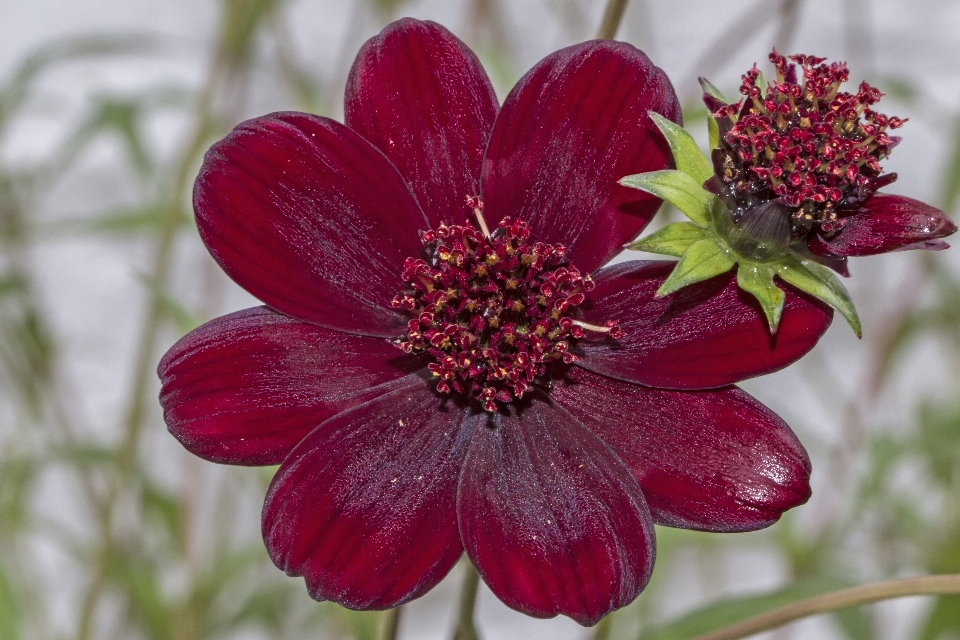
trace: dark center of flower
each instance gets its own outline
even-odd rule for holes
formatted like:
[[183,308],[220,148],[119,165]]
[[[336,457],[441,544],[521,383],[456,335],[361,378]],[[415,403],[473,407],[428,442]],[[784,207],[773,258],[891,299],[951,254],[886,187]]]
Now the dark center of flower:
[[[811,230],[828,235],[836,231],[838,215],[842,217],[844,207],[859,204],[882,186],[895,180],[896,174],[881,175],[880,162],[900,140],[887,135],[886,130],[899,128],[905,121],[875,112],[870,107],[878,102],[883,94],[864,82],[856,94],[840,91],[840,85],[850,77],[845,63],[822,64],[825,59],[795,54],[788,59],[775,51],[768,56],[776,69],[776,80],[761,88],[757,83],[760,73],[755,66],[744,75],[740,92],[746,97],[740,102],[721,107],[715,113],[722,135],[720,146],[714,153],[714,162],[722,197],[727,203],[734,218],[749,214],[765,202],[777,200],[782,214],[789,215],[789,235],[794,240],[805,238]],[[802,80],[798,81],[796,64],[802,68]]]
[[472,198],[467,202],[475,209],[480,227],[448,225],[420,233],[424,246],[423,258],[406,259],[402,279],[410,286],[392,299],[392,307],[411,313],[407,334],[393,341],[401,350],[424,357],[441,393],[457,394],[480,401],[485,411],[495,412],[498,402],[507,403],[518,400],[537,385],[549,383],[551,363],[571,363],[579,359],[570,351],[585,330],[609,333],[614,339],[623,336],[615,320],[600,328],[581,321],[577,308],[595,284],[565,258],[565,246],[529,242],[530,230],[524,222],[504,218],[494,232],[487,235],[479,200]]

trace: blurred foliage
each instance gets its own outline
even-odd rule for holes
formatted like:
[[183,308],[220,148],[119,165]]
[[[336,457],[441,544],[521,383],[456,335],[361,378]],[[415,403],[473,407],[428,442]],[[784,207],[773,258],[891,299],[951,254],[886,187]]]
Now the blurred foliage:
[[[300,581],[288,579],[271,564],[256,534],[256,515],[271,473],[201,464],[183,452],[175,461],[181,481],[159,467],[152,434],[163,434],[152,371],[163,345],[221,311],[217,289],[227,281],[215,272],[199,300],[179,289],[173,270],[184,244],[198,245],[190,217],[189,185],[208,143],[245,116],[256,73],[265,73],[285,90],[289,107],[333,114],[345,69],[335,69],[328,77],[294,50],[287,26],[291,7],[283,0],[220,0],[207,73],[196,86],[156,86],[129,94],[99,89],[84,97],[84,113],[68,122],[48,152],[15,161],[0,153],[0,640],[109,639],[192,640],[243,637],[376,639],[385,617],[310,601]],[[594,632],[597,639],[682,640],[799,599],[867,580],[921,573],[960,572],[960,368],[950,377],[951,399],[919,398],[910,425],[852,424],[860,433],[816,455],[847,471],[828,502],[832,510],[818,523],[791,513],[772,530],[743,536],[716,536],[659,529],[659,563],[648,591],[632,605],[608,617]],[[70,363],[72,345],[58,334],[37,263],[37,249],[63,241],[107,243],[149,256],[148,267],[133,270],[143,298],[123,302],[143,315],[141,336],[129,360],[129,387],[115,418],[84,419]],[[850,416],[894,385],[917,348],[932,344],[960,365],[960,277],[935,255],[917,256],[916,304],[892,307],[883,322],[868,383],[847,401]],[[18,126],[36,116],[50,91],[47,76],[83,65],[108,65],[119,60],[169,60],[177,47],[150,34],[65,38],[33,51],[0,82],[0,152]],[[121,149],[125,184],[135,195],[127,205],[109,204],[72,217],[51,209],[50,198],[107,142]],[[464,0],[465,38],[483,57],[499,88],[519,76],[514,51],[518,38],[504,0]],[[771,592],[745,595],[712,583],[726,557],[760,549],[785,567],[791,582]],[[664,615],[664,598],[677,590],[670,571],[692,561],[716,602],[683,615]],[[342,59],[347,61],[361,40],[413,4],[408,0],[356,0],[354,24],[344,41]],[[960,105],[950,105],[944,115],[953,152],[940,169],[941,206],[951,213],[960,208]],[[960,597],[933,600],[914,631],[917,640],[960,638]],[[572,39],[591,37],[590,0],[545,2],[543,10],[557,16]],[[871,607],[831,616],[836,633],[851,640],[885,637]],[[789,0],[748,18],[750,30],[804,19],[798,1]],[[927,104],[923,89],[911,80],[891,77],[879,84],[903,105]],[[744,38],[735,31],[702,46],[709,69],[719,69],[735,49],[725,43]],[[149,133],[159,117],[179,121],[176,148],[161,152]],[[693,102],[685,111],[689,129],[700,130],[706,112]],[[68,494],[53,501],[71,510],[49,509],[51,487]],[[75,605],[65,610],[48,595],[67,596]]]

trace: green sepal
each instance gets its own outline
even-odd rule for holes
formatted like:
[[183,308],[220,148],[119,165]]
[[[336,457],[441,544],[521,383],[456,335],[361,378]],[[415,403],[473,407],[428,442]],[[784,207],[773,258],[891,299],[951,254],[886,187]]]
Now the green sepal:
[[714,235],[696,242],[689,246],[673,270],[657,291],[655,296],[662,297],[671,294],[684,287],[729,271],[736,263],[729,249]]
[[649,116],[663,134],[669,144],[677,169],[689,175],[700,185],[713,176],[713,169],[710,162],[701,151],[692,136],[679,125],[669,120],[656,112],[650,111]]
[[836,309],[847,321],[858,338],[862,337],[862,326],[852,300],[846,289],[837,276],[829,269],[815,262],[792,256],[788,256],[777,263],[777,273],[786,282],[816,297]]
[[760,72],[757,77],[755,81],[755,86],[757,86],[761,91],[765,91],[767,87],[767,84],[765,80],[764,76],[762,72]]
[[620,179],[618,184],[647,192],[671,203],[693,221],[704,226],[710,225],[712,219],[711,210],[715,196],[704,190],[689,174],[675,170],[663,170],[639,174],[630,175]]
[[627,245],[627,249],[677,257],[681,257],[688,248],[697,241],[714,236],[713,232],[709,229],[690,222],[679,222],[668,224],[654,233]]
[[[708,126],[709,144],[709,148],[712,150],[719,147],[719,128],[715,118],[713,118],[712,114],[708,114],[707,122]],[[698,78],[703,92],[727,104],[731,103],[723,95],[718,88],[705,78],[702,77]]]
[[703,92],[729,105],[730,101],[722,94],[718,88],[705,78],[699,76],[698,80]]
[[710,150],[719,148],[719,127],[717,121],[712,115],[708,115],[707,119],[709,142]]
[[773,280],[776,270],[772,265],[761,263],[748,263],[740,262],[738,266],[737,281],[739,287],[753,296],[759,302],[766,317],[771,334],[776,334],[783,310],[785,301],[785,292],[777,286]]

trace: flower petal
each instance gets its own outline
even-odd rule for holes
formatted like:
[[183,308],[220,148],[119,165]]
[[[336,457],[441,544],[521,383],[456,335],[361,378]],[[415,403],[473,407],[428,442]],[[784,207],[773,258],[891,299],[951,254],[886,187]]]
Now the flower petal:
[[587,323],[602,325],[608,320],[617,319],[626,336],[618,340],[589,336],[578,343],[583,355],[580,365],[595,372],[623,380],[661,388],[692,389],[718,387],[781,369],[807,353],[825,332],[834,314],[829,307],[787,285],[780,284],[787,294],[781,322],[776,334],[771,336],[759,305],[753,297],[738,288],[733,272],[692,285],[664,298],[655,298],[655,292],[676,264],[670,261],[634,261],[611,266],[595,274],[596,288],[589,295],[583,312]]
[[661,202],[649,194],[616,184],[625,175],[664,169],[673,165],[668,144],[647,114],[651,110],[680,123],[680,108],[670,81],[642,52],[623,42],[593,41],[565,48],[548,56],[524,76],[508,96],[497,119],[484,162],[482,184],[487,220],[491,228],[504,216],[523,219],[532,225],[532,239],[569,246],[569,258],[584,272],[592,272],[616,254],[648,224]]
[[537,399],[518,416],[495,414],[488,424],[479,424],[475,429],[458,491],[458,515],[464,548],[488,586],[507,605],[533,617],[553,617],[560,612],[587,626],[596,623],[603,615],[634,600],[649,580],[655,555],[653,526],[640,489],[629,471],[613,452],[567,412]]
[[283,313],[308,322],[353,333],[388,337],[397,335],[405,319],[388,305],[402,285],[401,274],[404,259],[421,253],[422,245],[416,232],[427,227],[426,220],[399,173],[377,149],[344,126],[326,118],[296,113],[276,113],[242,123],[208,151],[194,189],[194,204],[200,236],[223,269],[247,291]]
[[272,481],[263,509],[262,530],[267,549],[275,564],[290,575],[303,576],[312,598],[333,601],[354,609],[380,609],[392,607],[422,595],[440,581],[454,565],[462,552],[455,515],[457,478],[469,443],[469,432],[459,429],[465,414],[451,403],[443,405],[424,380],[414,379],[407,386],[338,415],[319,426],[287,458]]
[[656,524],[682,528],[723,532],[755,530],[776,523],[783,511],[804,503],[810,497],[810,464],[803,447],[786,424],[777,415],[735,386],[711,391],[674,391],[653,389],[601,376],[573,366],[563,382],[555,383],[551,397],[603,440],[636,475]]
[[905,249],[928,249],[939,250],[947,247],[946,243],[937,240],[955,233],[957,227],[942,211],[917,200],[903,196],[883,194],[877,194],[866,200],[860,211],[851,216],[841,219],[843,226],[833,237],[827,239],[815,234],[811,234],[808,244],[812,252],[826,256],[865,256]]
[[383,339],[352,335],[296,321],[266,308],[253,308],[218,318],[199,327],[180,340],[164,356],[157,369],[162,384],[160,399],[168,429],[190,452],[213,462],[248,465],[279,464],[296,444],[328,417],[391,391],[407,375],[423,367],[415,357],[406,356]]
[[382,150],[409,183],[433,229],[441,223],[460,224],[473,215],[465,198],[480,195],[479,178],[483,155],[498,109],[497,99],[487,76],[475,54],[448,30],[438,24],[406,18],[390,24],[361,48],[348,79],[345,96],[345,123]]

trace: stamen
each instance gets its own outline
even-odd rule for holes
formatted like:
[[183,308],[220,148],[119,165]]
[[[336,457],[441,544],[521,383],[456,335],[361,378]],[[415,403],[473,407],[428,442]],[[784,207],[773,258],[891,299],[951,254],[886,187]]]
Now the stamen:
[[482,214],[483,204],[479,197],[480,196],[467,196],[467,204],[473,210],[481,231],[485,238],[489,239],[491,236],[489,229]]
[[570,364],[580,359],[572,350],[588,329],[617,340],[624,335],[613,320],[600,327],[571,317],[595,285],[589,275],[583,274],[566,259],[564,246],[529,241],[530,229],[524,222],[503,218],[495,234],[489,233],[482,216],[482,205],[476,197],[466,201],[474,210],[480,229],[472,225],[446,225],[421,233],[425,247],[424,258],[407,258],[402,276],[409,289],[400,292],[391,302],[392,307],[410,314],[406,335],[392,341],[400,350],[423,357],[440,393],[458,394],[478,403],[486,411],[496,411],[498,404],[518,400],[550,380],[556,363]]
[[571,323],[589,331],[592,331],[606,333],[610,333],[614,328],[614,326],[600,326],[587,323],[580,320],[573,319]]
[[878,188],[874,184],[885,178],[880,165],[895,145],[886,131],[903,122],[879,113],[868,107],[877,103],[884,94],[863,82],[856,93],[843,92],[840,86],[850,78],[845,63],[824,64],[825,59],[812,56],[795,55],[788,58],[774,50],[769,57],[776,70],[776,81],[757,87],[759,72],[755,66],[742,76],[742,100],[714,110],[713,116],[725,131],[714,159],[716,175],[721,182],[719,194],[731,211],[751,210],[768,201],[777,200],[784,204],[792,220],[791,237],[799,241],[812,232],[827,232],[823,225],[829,222],[834,209],[862,201]]

